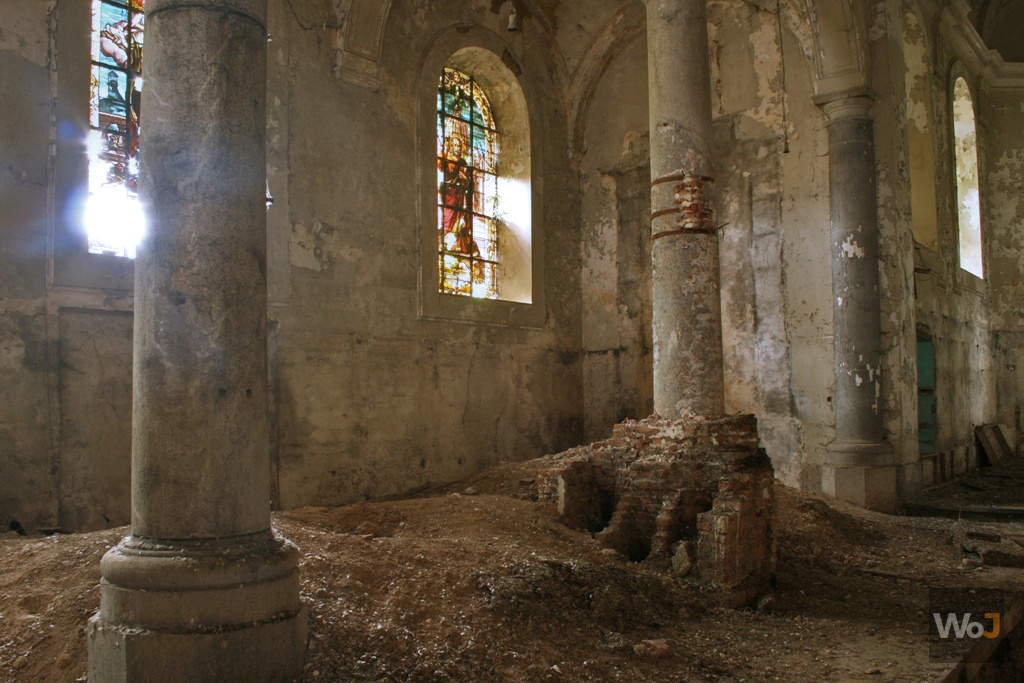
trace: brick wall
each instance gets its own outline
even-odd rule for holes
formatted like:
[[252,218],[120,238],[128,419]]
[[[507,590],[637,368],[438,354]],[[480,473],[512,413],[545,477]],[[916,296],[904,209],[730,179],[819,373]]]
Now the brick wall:
[[591,531],[599,541],[636,561],[643,561],[718,589],[723,602],[737,606],[750,602],[769,589],[775,568],[775,545],[771,527],[773,470],[769,459],[759,446],[755,416],[746,415],[709,419],[667,420],[653,416],[640,421],[628,420],[615,426],[612,438],[548,457],[536,479],[538,501],[548,504],[566,525]]

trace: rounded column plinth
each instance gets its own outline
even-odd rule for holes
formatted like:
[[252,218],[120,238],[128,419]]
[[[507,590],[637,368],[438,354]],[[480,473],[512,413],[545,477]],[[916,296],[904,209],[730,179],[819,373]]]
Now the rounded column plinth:
[[101,611],[88,622],[90,681],[293,681],[299,677],[306,643],[305,610],[298,596],[298,551],[292,543],[268,532],[226,539],[162,541],[129,536],[105,555],[101,563]]
[[880,512],[895,513],[899,507],[898,482],[898,468],[894,463],[894,452],[890,443],[883,441],[848,440],[844,441],[836,440],[827,445],[826,461],[822,468],[822,489],[826,494],[862,507]]

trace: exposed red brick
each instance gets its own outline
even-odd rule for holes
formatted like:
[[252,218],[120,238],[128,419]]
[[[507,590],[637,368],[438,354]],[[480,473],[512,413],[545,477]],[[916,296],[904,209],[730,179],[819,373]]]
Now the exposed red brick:
[[734,605],[746,604],[768,590],[775,567],[775,544],[771,526],[773,470],[767,457],[758,446],[756,420],[752,414],[710,419],[695,418],[673,421],[653,416],[639,422],[628,420],[615,426],[613,438],[551,457],[556,466],[539,471],[537,479],[538,499],[556,511],[567,525],[590,530],[598,540],[634,559],[667,569],[672,566],[672,547],[695,547],[696,563],[687,578],[711,584],[719,590],[724,602]]

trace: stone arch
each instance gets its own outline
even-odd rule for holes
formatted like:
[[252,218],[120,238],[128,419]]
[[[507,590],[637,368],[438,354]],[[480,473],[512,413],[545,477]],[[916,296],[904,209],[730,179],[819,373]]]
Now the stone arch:
[[1006,62],[1024,62],[1024,49],[1021,45],[1020,36],[1020,19],[1024,14],[1024,0],[982,0],[977,9],[977,22],[978,32],[988,48],[997,50]]
[[[863,38],[866,31],[863,20],[858,18],[848,0],[787,0],[783,6],[783,21],[798,41],[805,57],[813,63],[814,93],[819,96],[849,92],[862,92],[868,89],[868,60]],[[570,87],[569,120],[574,148],[579,149],[583,142],[583,130],[592,97],[606,69],[618,54],[646,29],[645,6],[638,0],[630,0],[605,26],[591,44],[571,78]]]
[[596,89],[609,64],[635,39],[644,32],[646,25],[646,15],[644,5],[640,0],[630,0],[609,21],[591,43],[571,77],[569,89],[569,119],[571,141],[577,152],[581,149],[584,139],[587,114]]

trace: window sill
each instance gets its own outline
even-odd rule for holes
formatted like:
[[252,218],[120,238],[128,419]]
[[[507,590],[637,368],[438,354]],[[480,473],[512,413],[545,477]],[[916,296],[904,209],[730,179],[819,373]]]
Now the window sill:
[[428,320],[516,327],[539,328],[544,326],[545,318],[543,306],[536,302],[531,304],[508,301],[485,299],[479,299],[463,296],[438,293],[430,295],[426,294],[422,296],[419,314],[419,319]]
[[956,287],[956,292],[968,292],[974,294],[984,301],[987,299],[988,290],[988,286],[986,281],[969,272],[958,266],[957,270]]

